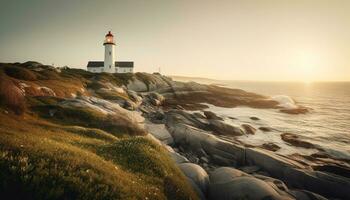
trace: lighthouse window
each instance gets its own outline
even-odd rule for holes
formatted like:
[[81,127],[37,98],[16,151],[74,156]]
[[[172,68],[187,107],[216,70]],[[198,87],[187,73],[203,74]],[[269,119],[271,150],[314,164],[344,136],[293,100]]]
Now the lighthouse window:
[[111,51],[109,51],[109,55],[111,55]]

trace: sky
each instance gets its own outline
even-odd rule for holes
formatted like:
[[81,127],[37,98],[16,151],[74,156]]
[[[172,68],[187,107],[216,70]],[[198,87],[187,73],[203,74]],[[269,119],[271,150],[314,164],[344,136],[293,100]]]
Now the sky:
[[229,80],[288,81],[350,81],[350,1],[344,0],[199,0],[56,0],[0,0],[0,62],[21,62],[32,60],[57,66],[67,66],[85,69],[89,60],[103,60],[104,56],[103,40],[106,33],[110,30],[114,33],[116,41],[116,58],[120,61],[135,61],[135,71],[153,73],[160,69],[163,74],[202,77]]

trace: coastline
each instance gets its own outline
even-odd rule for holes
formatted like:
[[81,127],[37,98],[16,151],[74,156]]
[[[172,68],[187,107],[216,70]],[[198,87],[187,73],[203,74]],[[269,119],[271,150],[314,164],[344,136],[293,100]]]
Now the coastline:
[[[133,149],[129,151],[139,159],[153,167],[151,172],[146,168],[141,170],[142,163],[132,162],[137,166],[131,175],[133,177],[139,173],[153,181],[153,173],[158,173],[158,182],[167,183],[169,179],[162,170],[171,170],[174,175],[178,167],[187,179],[179,175],[179,180],[173,176],[169,180],[177,182],[173,186],[180,187],[176,191],[186,192],[187,198],[193,194],[183,181],[187,180],[200,199],[227,199],[248,197],[252,199],[263,199],[267,197],[274,199],[315,199],[336,198],[345,199],[350,198],[347,190],[350,186],[349,173],[349,161],[334,158],[313,144],[292,133],[281,135],[281,139],[289,145],[314,151],[311,155],[294,154],[288,156],[277,154],[279,145],[268,144],[255,146],[239,139],[241,137],[263,134],[263,132],[273,132],[272,127],[262,126],[257,127],[256,123],[267,119],[249,115],[249,121],[243,124],[229,124],[226,118],[235,121],[237,116],[221,116],[209,109],[211,105],[222,108],[237,108],[242,106],[262,110],[267,109],[282,113],[286,108],[293,116],[305,114],[305,109],[284,98],[275,99],[271,97],[241,90],[191,82],[187,83],[175,81],[163,75],[142,73],[120,75],[116,74],[96,74],[74,69],[57,69],[50,66],[30,62],[21,64],[2,64],[3,76],[9,80],[8,84],[19,97],[25,99],[23,110],[26,124],[37,120],[35,128],[51,127],[53,123],[58,130],[62,129],[74,140],[66,142],[70,145],[83,141],[87,142],[73,148],[87,148],[89,153],[101,153],[99,160],[108,159],[102,162],[113,160],[117,171],[123,166],[136,167],[128,164],[133,155],[122,154],[123,158],[113,154],[113,148],[123,152],[120,143],[126,140],[126,147]],[[13,110],[9,101],[3,108],[4,115],[15,116],[17,110]],[[87,136],[92,137],[91,141],[84,138],[75,139],[73,132]],[[91,152],[89,145],[97,141],[95,149]],[[155,187],[165,187],[166,192],[157,195],[169,195],[165,186],[159,184]],[[8,149],[15,148],[7,143],[1,144]],[[23,140],[23,133],[12,133]],[[176,166],[169,162],[165,154],[175,162]],[[139,148],[149,150],[145,156]],[[9,70],[18,70],[15,77]],[[14,138],[2,136],[9,142]],[[150,144],[143,139],[152,140]],[[41,146],[33,141],[34,146]],[[109,152],[100,151],[101,148]]]

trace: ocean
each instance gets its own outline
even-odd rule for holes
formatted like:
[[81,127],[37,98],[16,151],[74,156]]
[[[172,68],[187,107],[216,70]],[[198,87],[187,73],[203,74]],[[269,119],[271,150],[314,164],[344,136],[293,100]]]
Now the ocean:
[[[243,90],[273,97],[284,97],[286,100],[289,97],[295,101],[297,105],[305,106],[311,109],[310,113],[304,114],[294,115],[282,113],[275,109],[255,109],[246,107],[228,108],[222,108],[210,105],[208,110],[215,112],[224,118],[226,122],[235,125],[239,125],[246,123],[253,125],[256,128],[263,126],[272,128],[274,131],[268,132],[259,131],[254,135],[243,136],[236,138],[246,143],[254,145],[259,145],[269,142],[273,142],[282,148],[276,152],[285,155],[296,153],[307,155],[317,152],[315,149],[306,149],[289,145],[282,140],[280,135],[285,132],[296,134],[303,140],[312,143],[321,148],[331,155],[337,158],[350,159],[350,82],[306,83],[268,82],[221,81],[212,81],[205,83],[218,84],[225,87],[244,89]],[[254,121],[249,118],[253,116],[260,118],[262,120]],[[238,119],[231,119],[228,117],[234,117]]]

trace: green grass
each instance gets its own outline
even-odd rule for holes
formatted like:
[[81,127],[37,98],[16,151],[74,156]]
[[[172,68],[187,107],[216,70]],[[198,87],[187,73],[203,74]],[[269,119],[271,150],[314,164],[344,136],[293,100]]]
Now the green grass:
[[[1,111],[0,118],[0,180],[0,196],[7,196],[13,199],[146,199],[193,199],[197,198],[184,176],[169,157],[163,148],[143,137],[136,137],[118,138],[105,132],[95,129],[87,129],[79,127],[58,125],[27,115],[21,117],[5,115]],[[19,127],[17,120],[23,120]]]

